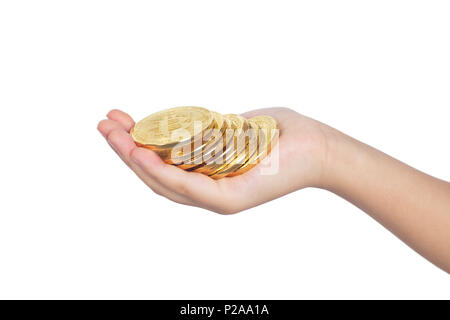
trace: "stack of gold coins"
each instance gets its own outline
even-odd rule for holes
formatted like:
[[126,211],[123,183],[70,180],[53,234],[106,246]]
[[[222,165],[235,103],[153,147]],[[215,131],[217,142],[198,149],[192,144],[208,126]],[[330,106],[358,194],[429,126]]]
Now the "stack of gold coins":
[[201,107],[177,107],[155,113],[137,122],[131,131],[131,135],[137,145],[153,150],[166,162],[188,171],[198,172],[209,176],[214,179],[236,176],[248,171],[260,162],[264,157],[270,153],[272,147],[278,139],[278,124],[274,118],[264,115],[256,116],[248,119],[236,114],[228,114],[224,115]]

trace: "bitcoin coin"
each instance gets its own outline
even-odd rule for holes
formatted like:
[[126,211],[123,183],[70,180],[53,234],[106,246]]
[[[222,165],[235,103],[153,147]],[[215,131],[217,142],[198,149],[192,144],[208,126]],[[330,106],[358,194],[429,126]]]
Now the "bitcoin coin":
[[227,177],[231,177],[242,174],[246,172],[255,166],[267,156],[271,151],[272,146],[277,142],[279,134],[278,128],[278,124],[275,119],[269,116],[261,115],[263,116],[257,116],[249,119],[249,122],[256,124],[258,128],[258,149],[256,153],[245,163],[234,172],[230,173]]
[[216,150],[216,152],[209,157],[206,157],[203,163],[189,170],[210,175],[230,162],[245,148],[245,134],[248,127],[248,124],[246,119],[238,115],[230,114],[223,116],[229,120],[232,128],[226,131],[226,144],[224,150]]
[[237,176],[248,171],[260,162],[271,150],[278,138],[278,125],[275,119],[269,116],[262,115],[248,119],[236,114],[228,114],[224,115],[201,107],[177,107],[155,113],[137,122],[130,132],[133,139],[138,146],[150,149],[157,153],[165,162],[184,170],[205,174],[214,179]]
[[228,162],[210,175],[208,175],[214,179],[219,179],[225,177],[231,173],[235,172],[240,167],[245,163],[257,152],[258,144],[257,145],[258,138],[258,134],[257,132],[258,128],[256,124],[248,121],[248,128],[246,132],[246,140],[245,147],[237,153],[234,159]]
[[221,127],[218,127],[214,132],[208,139],[206,143],[200,147],[193,150],[191,154],[181,158],[174,159],[175,164],[179,167],[183,169],[190,169],[199,166],[216,153],[224,148],[226,142],[225,140],[226,138],[225,131],[231,127],[230,122],[226,119],[222,117],[223,121]]
[[202,135],[205,130],[210,129],[214,122],[214,116],[209,110],[199,107],[177,107],[155,113],[147,117],[136,123],[132,130],[131,134],[135,142],[141,145],[155,148],[156,149],[163,148],[165,149],[170,148],[180,143],[189,143]]
[[257,116],[250,118],[251,121],[256,123],[259,128],[265,133],[265,135],[269,137],[266,142],[266,146],[269,150],[268,152],[270,152],[270,148],[273,144],[275,144],[278,138],[279,134],[279,127],[277,122],[273,117],[265,115],[259,115],[261,116]]

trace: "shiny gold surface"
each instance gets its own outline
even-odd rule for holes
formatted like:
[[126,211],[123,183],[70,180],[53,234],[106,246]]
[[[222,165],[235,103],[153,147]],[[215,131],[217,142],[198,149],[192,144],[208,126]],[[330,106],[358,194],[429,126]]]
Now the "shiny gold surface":
[[248,129],[245,133],[245,147],[241,149],[237,148],[236,156],[216,171],[209,175],[215,179],[219,179],[227,176],[235,172],[253,156],[257,152],[258,146],[258,128],[256,124],[248,121]]
[[149,148],[157,153],[166,163],[175,165],[182,169],[207,175],[214,179],[239,175],[249,170],[259,163],[270,151],[278,136],[278,125],[275,119],[269,116],[262,115],[248,119],[236,114],[229,114],[225,115],[199,107],[178,107],[161,111],[153,114],[136,123],[130,134],[138,146]]
[[133,138],[136,143],[146,146],[151,146],[157,149],[162,148],[169,148],[179,143],[190,142],[193,137],[202,136],[203,132],[208,129],[214,124],[214,115],[207,109],[199,107],[177,107],[155,113],[147,117],[136,123],[131,133]]
[[251,118],[248,121],[258,127],[258,149],[250,159],[240,167],[234,172],[230,173],[227,177],[232,177],[236,175],[242,174],[246,172],[255,166],[269,154],[270,154],[272,146],[277,142],[279,134],[278,124],[275,119],[269,116],[262,115]]
[[245,133],[248,127],[248,124],[246,119],[238,115],[230,115],[232,114],[223,116],[230,122],[231,126],[230,130],[227,130],[225,140],[226,142],[224,150],[216,150],[216,152],[210,156],[205,158],[202,164],[192,169],[193,171],[210,175],[227,165],[236,158],[238,153],[242,152],[243,148],[245,148]]
[[191,153],[181,158],[174,159],[177,166],[183,169],[189,169],[197,167],[205,162],[219,152],[223,152],[223,149],[226,145],[226,138],[225,131],[231,128],[231,124],[227,119],[223,118],[222,126],[217,128],[204,144],[196,148],[193,148]]

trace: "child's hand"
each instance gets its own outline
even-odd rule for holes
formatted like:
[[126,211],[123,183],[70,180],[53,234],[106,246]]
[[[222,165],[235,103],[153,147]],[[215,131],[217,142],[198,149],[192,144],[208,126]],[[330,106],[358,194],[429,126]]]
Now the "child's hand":
[[279,142],[279,168],[275,174],[268,175],[261,174],[258,165],[242,175],[218,180],[214,180],[203,174],[185,171],[175,166],[164,163],[153,151],[136,146],[129,133],[134,124],[133,119],[123,111],[113,110],[108,113],[108,120],[103,120],[98,124],[98,129],[121,158],[154,192],[176,202],[188,205],[201,207],[219,213],[227,214],[235,213],[279,197],[304,187],[321,185],[326,162],[327,144],[325,132],[326,126],[287,108],[269,108],[251,111],[242,116],[250,117],[262,114],[273,116],[278,122],[280,130]]
[[261,114],[271,115],[278,121],[280,129],[279,143],[279,169],[275,174],[267,175],[261,174],[257,166],[242,175],[218,180],[214,180],[202,174],[184,171],[176,166],[166,164],[151,150],[137,147],[129,133],[134,123],[128,115],[115,109],[108,114],[109,120],[100,121],[98,128],[125,163],[156,193],[183,204],[201,207],[216,212],[226,214],[235,213],[260,204],[304,187],[315,186],[327,189],[345,198],[372,216],[412,247],[431,261],[450,273],[450,184],[422,173],[396,160],[381,152],[321,123],[303,116],[289,109],[283,108],[273,108],[253,111],[243,115],[249,117]]

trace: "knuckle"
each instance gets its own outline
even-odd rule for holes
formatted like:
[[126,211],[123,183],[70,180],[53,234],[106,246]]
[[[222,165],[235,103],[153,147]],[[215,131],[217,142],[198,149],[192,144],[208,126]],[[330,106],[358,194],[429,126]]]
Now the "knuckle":
[[213,211],[219,214],[224,215],[229,215],[237,213],[243,210],[238,205],[233,202],[223,202],[225,203],[221,203],[219,206],[215,207]]
[[174,197],[173,197],[171,198],[170,199],[170,200],[176,203],[183,205],[190,205],[192,204],[188,201]]
[[214,211],[215,212],[221,215],[229,215],[234,214],[239,212],[239,210],[236,210],[232,208],[220,208]]
[[107,138],[108,140],[113,141],[114,141],[120,136],[121,132],[119,129],[115,128],[116,129],[111,130],[108,135]]
[[156,194],[160,196],[163,196],[162,192],[157,189],[158,188],[151,187],[152,191]]
[[221,215],[225,215],[232,214],[225,208],[217,208],[212,211],[214,212]]
[[183,181],[180,181],[176,183],[175,186],[176,191],[182,195],[187,196],[191,195],[190,194],[190,189],[188,184]]

